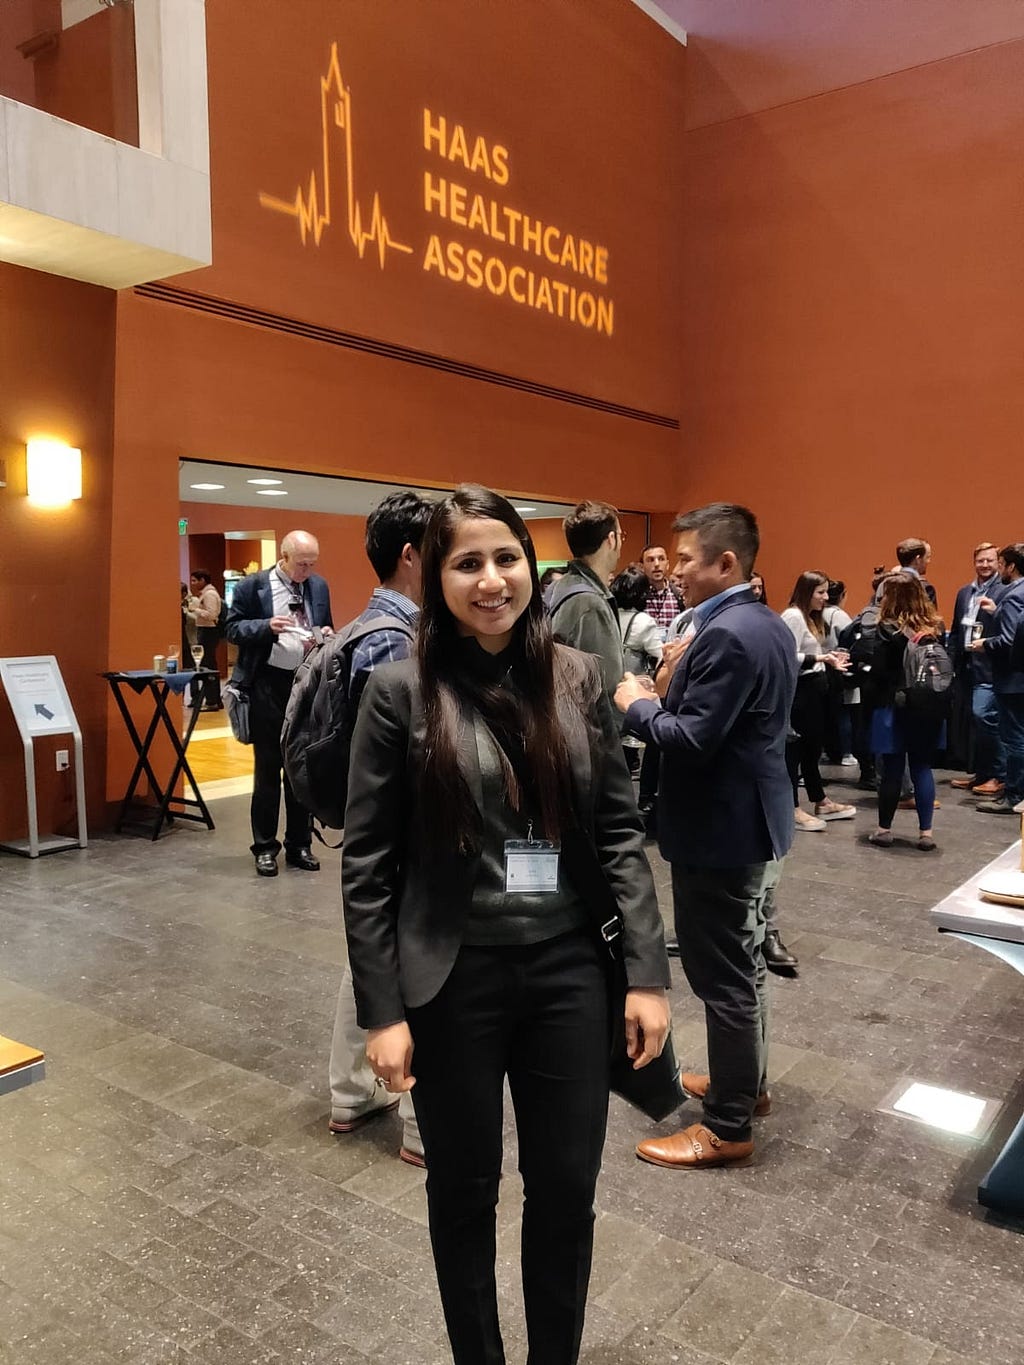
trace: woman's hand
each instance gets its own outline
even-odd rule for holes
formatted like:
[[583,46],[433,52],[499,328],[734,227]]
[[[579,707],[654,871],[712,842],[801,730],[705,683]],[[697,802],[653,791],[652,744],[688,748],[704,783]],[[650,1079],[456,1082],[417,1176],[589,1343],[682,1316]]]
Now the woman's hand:
[[408,1092],[415,1084],[415,1079],[410,1070],[414,1044],[408,1025],[404,1021],[381,1028],[368,1030],[366,1053],[373,1072],[382,1081],[386,1090],[393,1093]]
[[847,651],[837,649],[821,656],[823,662],[837,671],[845,673],[849,671],[850,661]]
[[625,1002],[625,1033],[627,1054],[633,1062],[635,1071],[641,1069],[659,1056],[666,1042],[670,1025],[670,1011],[665,991],[661,989],[634,989],[627,991]]

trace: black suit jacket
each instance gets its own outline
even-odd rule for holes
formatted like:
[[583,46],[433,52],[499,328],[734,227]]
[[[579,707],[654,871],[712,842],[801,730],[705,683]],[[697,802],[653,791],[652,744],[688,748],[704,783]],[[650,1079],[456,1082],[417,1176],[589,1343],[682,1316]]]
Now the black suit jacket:
[[[363,692],[352,744],[342,868],[344,910],[358,1021],[366,1029],[401,1021],[407,1008],[429,1003],[447,979],[458,953],[476,879],[479,857],[425,847],[414,819],[425,739],[417,661],[411,659],[375,669]],[[610,703],[602,690],[589,728],[572,705],[560,704],[559,715],[569,743],[574,810],[582,832],[562,838],[562,872],[586,899],[596,873],[610,890],[624,923],[624,950],[628,983],[637,988],[667,987],[670,983],[662,926],[651,873],[643,848],[643,832]],[[483,791],[473,724],[465,719],[459,737],[459,763],[473,796],[482,805]]]
[[785,763],[785,743],[798,668],[793,636],[781,619],[746,591],[729,596],[712,610],[678,665],[662,707],[651,701],[635,701],[626,714],[626,729],[659,747],[661,755],[657,826],[660,850],[667,861],[705,868],[732,868],[782,858],[791,846],[794,826],[792,790]]
[[[240,647],[231,681],[247,687],[251,686],[258,672],[266,663],[276,638],[269,625],[270,618],[274,615],[270,570],[262,570],[245,578],[235,588],[226,624],[226,637]],[[311,625],[333,627],[328,585],[322,577],[311,575],[305,586]]]

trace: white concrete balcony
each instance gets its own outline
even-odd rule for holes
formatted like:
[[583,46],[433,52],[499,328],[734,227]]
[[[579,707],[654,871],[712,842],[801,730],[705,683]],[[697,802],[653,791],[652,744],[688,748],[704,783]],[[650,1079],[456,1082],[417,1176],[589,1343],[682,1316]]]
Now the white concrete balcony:
[[[112,288],[126,287],[196,269],[212,261],[205,19],[205,0],[134,0],[139,146],[116,140],[0,94],[0,260]],[[99,0],[62,0],[60,19],[65,30],[97,14],[103,7]]]

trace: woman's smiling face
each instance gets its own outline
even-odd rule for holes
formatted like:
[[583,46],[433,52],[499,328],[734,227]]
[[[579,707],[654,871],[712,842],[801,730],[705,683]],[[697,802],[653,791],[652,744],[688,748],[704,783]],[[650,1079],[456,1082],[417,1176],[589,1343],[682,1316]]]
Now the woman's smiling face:
[[445,602],[456,621],[460,635],[474,636],[482,647],[492,653],[498,653],[509,644],[514,625],[529,604],[533,589],[530,565],[523,547],[509,526],[498,520],[462,517],[456,525],[453,541],[441,567],[441,587]]

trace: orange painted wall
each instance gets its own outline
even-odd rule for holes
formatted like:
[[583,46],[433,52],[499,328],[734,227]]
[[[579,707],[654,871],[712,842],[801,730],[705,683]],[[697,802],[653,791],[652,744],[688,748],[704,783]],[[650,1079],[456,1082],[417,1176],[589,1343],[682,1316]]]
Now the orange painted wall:
[[[61,0],[4,0],[0,7],[0,94],[122,142],[138,145],[138,110],[133,8],[123,6],[102,10],[64,30],[61,26]],[[43,44],[32,56],[25,57],[17,46],[35,42]]]
[[1024,538],[1020,437],[1024,424],[1024,260],[1020,248],[1020,177],[1024,156],[1024,42],[1016,40],[932,62],[830,93],[694,130],[687,135],[684,168],[691,204],[679,238],[687,273],[682,374],[686,464],[678,480],[678,501],[686,506],[721,497],[748,502],[760,515],[764,546],[761,562],[778,606],[800,570],[819,566],[850,584],[851,600],[861,605],[873,565],[894,563],[894,543],[905,535],[922,535],[934,545],[931,576],[948,611],[956,587],[970,576],[973,544]]
[[[8,487],[0,490],[0,540],[4,589],[0,593],[0,656],[55,654],[82,730],[86,756],[88,813],[92,828],[103,823],[107,733],[107,685],[99,676],[107,661],[115,311],[115,298],[105,290],[0,264],[0,377],[0,458],[6,459]],[[31,436],[49,436],[80,448],[83,453],[83,497],[65,509],[41,509],[30,504],[26,496],[25,443]],[[23,750],[5,695],[0,698],[0,839],[27,835]],[[70,738],[36,740],[39,830],[75,833],[73,774],[56,774],[53,753],[58,748],[71,748]]]
[[[627,0],[592,0],[585,6],[535,0],[509,7],[445,0],[426,6],[304,0],[302,26],[285,6],[261,7],[257,25],[245,0],[220,0],[207,8],[214,241],[214,266],[173,282],[177,287],[439,355],[672,417],[678,408],[682,100],[685,51]],[[178,588],[177,462],[186,456],[429,485],[478,480],[519,496],[574,502],[587,495],[632,508],[667,508],[680,438],[677,430],[126,293],[118,301],[117,439],[112,553],[116,565],[148,559],[161,566],[158,586],[113,573],[110,658],[126,658],[139,647],[135,623],[146,603],[160,602],[173,632]],[[610,339],[424,272],[422,256],[434,224],[423,208],[423,171],[426,167],[607,246],[616,325]],[[334,41],[351,94],[353,193],[367,227],[375,192],[396,240],[414,245],[414,253],[387,252],[383,269],[371,243],[361,258],[353,242],[337,123],[331,123],[332,217],[320,240],[302,242],[297,220],[260,206],[260,190],[289,198],[316,173],[323,207],[320,81]],[[511,184],[499,194],[481,173],[442,163],[423,148],[423,106],[510,152]],[[372,584],[358,537],[339,537],[326,525],[320,539],[339,618],[360,609]],[[114,795],[128,754],[114,732],[109,786]]]

